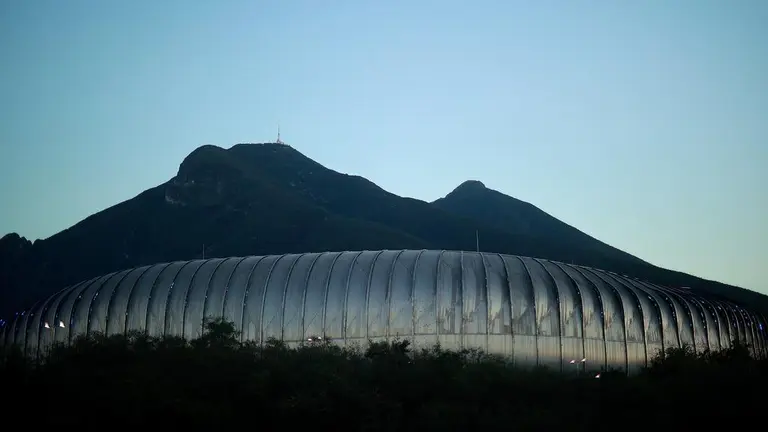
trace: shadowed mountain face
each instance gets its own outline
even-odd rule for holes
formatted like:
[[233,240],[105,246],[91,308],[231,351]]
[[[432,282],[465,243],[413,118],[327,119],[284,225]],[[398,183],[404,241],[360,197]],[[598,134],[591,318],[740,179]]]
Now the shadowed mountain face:
[[533,205],[508,196],[494,190],[486,188],[482,182],[471,180],[463,183],[445,197],[431,203],[436,207],[483,223],[487,226],[521,236],[536,237],[539,241],[552,243],[559,248],[563,247],[580,249],[586,254],[606,260],[615,260],[629,263],[646,264],[642,260],[602,242],[551,216]]
[[116,270],[152,263],[197,258],[288,253],[293,252],[392,249],[437,249],[474,250],[477,231],[483,251],[533,256],[601,268],[667,285],[693,287],[751,303],[765,301],[765,297],[749,291],[661,269],[603,243],[554,218],[531,205],[488,189],[478,182],[466,182],[444,198],[432,203],[396,196],[361,177],[342,174],[326,168],[284,144],[240,144],[226,150],[215,146],[201,146],[185,158],[173,179],[92,216],[48,239],[31,242],[13,233],[0,239],[0,317],[6,317],[64,286]]

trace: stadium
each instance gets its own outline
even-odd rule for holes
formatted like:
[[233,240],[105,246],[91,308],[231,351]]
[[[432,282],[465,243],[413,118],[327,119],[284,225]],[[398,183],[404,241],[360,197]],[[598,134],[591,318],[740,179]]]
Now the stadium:
[[697,352],[726,348],[735,340],[749,345],[756,356],[766,355],[765,316],[727,300],[680,287],[664,287],[601,270],[540,259],[487,253],[427,250],[385,250],[379,251],[333,252],[221,258],[171,262],[118,271],[70,286],[17,314],[1,328],[0,343],[6,348],[15,344],[29,356],[41,356],[54,342],[71,343],[76,336],[99,332],[109,335],[141,330],[155,336],[174,335],[192,339],[201,335],[206,318],[222,317],[235,323],[242,339],[263,343],[270,338],[278,338],[293,346],[322,338],[344,346],[384,340],[407,339],[419,348],[438,344],[447,349],[476,348],[506,357],[519,366],[545,366],[556,370],[619,369],[631,374],[640,370],[662,349],[689,345]]

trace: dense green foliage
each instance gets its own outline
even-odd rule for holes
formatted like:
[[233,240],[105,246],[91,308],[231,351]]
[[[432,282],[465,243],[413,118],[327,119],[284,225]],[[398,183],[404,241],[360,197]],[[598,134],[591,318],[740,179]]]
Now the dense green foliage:
[[541,370],[519,370],[502,359],[475,351],[449,352],[436,347],[412,351],[407,341],[372,343],[365,349],[343,349],[320,340],[292,350],[274,339],[262,346],[240,342],[233,324],[213,319],[202,337],[190,342],[177,338],[153,338],[139,333],[108,337],[97,334],[79,338],[70,346],[55,346],[39,364],[27,362],[15,351],[7,351],[0,375],[5,402],[3,406],[4,426],[32,421],[37,429],[52,424],[64,430],[69,426],[118,428],[147,425],[217,429],[236,428],[267,430],[310,428],[314,430],[480,430],[485,427],[501,430],[580,430],[717,429],[745,425],[760,428],[762,396],[768,374],[765,361],[753,359],[741,344],[723,352],[694,354],[689,348],[671,350],[659,357],[640,375],[627,377],[620,373],[603,372],[598,380],[593,372],[569,376]]
[[0,318],[9,319],[12,315],[68,285],[111,272],[156,263],[199,258],[351,250],[418,249],[475,250],[477,230],[482,251],[535,257],[590,266],[669,286],[688,286],[729,297],[738,302],[768,309],[768,298],[748,291],[655,267],[586,235],[529,204],[486,188],[477,182],[462,185],[442,199],[432,203],[394,195],[361,177],[343,174],[324,167],[287,145],[266,144],[262,145],[237,145],[227,150],[211,145],[199,147],[184,159],[174,179],[102,211],[49,238],[32,243],[16,234],[0,238]]

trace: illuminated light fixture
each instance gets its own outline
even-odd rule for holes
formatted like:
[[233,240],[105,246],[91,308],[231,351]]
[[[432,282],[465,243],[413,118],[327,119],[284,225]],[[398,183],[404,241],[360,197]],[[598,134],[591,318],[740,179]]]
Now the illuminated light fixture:
[[45,322],[44,325],[45,328],[49,329],[51,328],[48,323],[49,322]]
[[60,321],[59,323],[59,327],[64,328],[65,328],[65,323],[64,325],[63,321]]
[[582,364],[584,361],[585,363],[587,359],[586,358],[582,358],[581,360]]
[[577,360],[573,359],[568,363],[573,364],[577,363],[576,362],[576,361]]
[[597,379],[601,378],[601,374],[599,373],[595,375],[596,380]]

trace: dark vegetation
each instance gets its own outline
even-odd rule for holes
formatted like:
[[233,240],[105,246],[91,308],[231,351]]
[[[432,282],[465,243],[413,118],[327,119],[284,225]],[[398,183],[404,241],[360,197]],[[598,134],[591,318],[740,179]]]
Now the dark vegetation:
[[208,321],[203,337],[189,342],[178,338],[155,338],[139,333],[108,337],[97,334],[79,338],[70,346],[56,346],[39,362],[25,361],[18,351],[6,351],[0,371],[6,427],[21,421],[33,421],[35,428],[55,425],[58,429],[145,426],[222,430],[235,427],[259,430],[283,430],[288,429],[337,430],[521,430],[530,431],[577,430],[679,430],[759,427],[768,368],[766,361],[752,358],[747,347],[739,344],[720,352],[696,354],[688,348],[668,350],[639,375],[628,377],[616,372],[603,372],[598,379],[595,372],[568,375],[518,369],[501,359],[475,351],[450,352],[438,348],[411,350],[408,341],[369,344],[366,349],[342,349],[318,339],[294,350],[273,339],[263,346],[240,342],[234,324],[218,320]]
[[0,318],[5,318],[64,287],[106,273],[142,265],[198,258],[220,257],[303,252],[421,248],[461,250],[474,250],[477,229],[483,251],[536,257],[600,268],[667,286],[687,286],[768,311],[768,298],[750,291],[659,268],[597,240],[560,221],[532,205],[484,187],[481,182],[467,182],[434,204],[396,196],[361,177],[341,174],[320,165],[289,146],[274,144],[237,145],[227,150],[213,146],[201,146],[185,158],[173,179],[94,215],[45,240],[31,241],[12,233],[0,239]]

